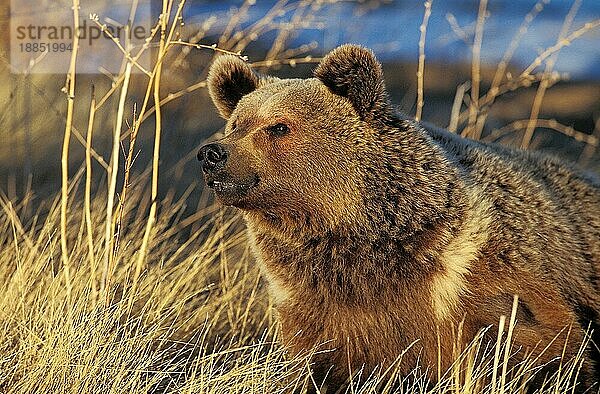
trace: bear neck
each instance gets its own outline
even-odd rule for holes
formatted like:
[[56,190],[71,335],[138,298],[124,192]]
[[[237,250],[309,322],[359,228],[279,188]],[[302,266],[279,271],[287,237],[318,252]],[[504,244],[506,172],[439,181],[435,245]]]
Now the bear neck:
[[399,121],[391,127],[384,126],[373,141],[367,160],[368,168],[362,211],[357,216],[359,220],[347,221],[338,226],[330,228],[312,227],[308,216],[302,220],[253,212],[245,215],[254,251],[269,282],[292,292],[298,299],[309,298],[318,304],[330,301],[361,304],[377,298],[392,282],[396,288],[404,282],[404,288],[410,289],[444,269],[438,257],[459,230],[466,210],[465,186],[456,167],[452,165],[445,153],[418,124],[406,121]]
[[381,125],[372,149],[376,154],[370,154],[368,167],[373,170],[367,172],[365,184],[367,216],[371,219],[372,226],[384,237],[400,243],[410,250],[425,252],[445,245],[446,235],[455,233],[463,220],[468,204],[468,189],[465,175],[461,173],[452,156],[432,139],[428,132],[415,121],[396,118],[392,118]]

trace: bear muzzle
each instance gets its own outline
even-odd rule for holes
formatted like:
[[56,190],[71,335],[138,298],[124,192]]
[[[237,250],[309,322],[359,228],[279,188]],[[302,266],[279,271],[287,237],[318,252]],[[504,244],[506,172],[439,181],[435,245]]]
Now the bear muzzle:
[[248,195],[249,191],[259,183],[259,177],[255,174],[250,174],[243,176],[236,175],[227,169],[226,163],[230,155],[225,145],[218,143],[211,143],[200,148],[197,157],[202,164],[202,169],[207,186],[215,191],[216,195],[223,204],[228,205],[237,206],[244,197]]

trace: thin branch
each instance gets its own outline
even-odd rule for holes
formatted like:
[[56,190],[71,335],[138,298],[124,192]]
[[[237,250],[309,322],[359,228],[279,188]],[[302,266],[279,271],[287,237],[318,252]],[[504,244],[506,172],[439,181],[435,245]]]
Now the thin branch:
[[[538,87],[531,110],[530,117],[521,145],[521,149],[527,149],[532,138],[536,127],[536,119],[538,118],[544,96],[546,91],[549,86],[550,81],[546,78],[541,81]],[[557,44],[561,41],[569,31],[581,3],[581,0],[575,0],[564,21],[560,32],[557,39]],[[546,65],[545,74],[547,75],[551,73],[557,60],[559,51],[557,51],[554,55],[547,60]]]
[[[154,85],[153,94],[155,105],[155,136],[153,157],[152,170],[151,207],[143,238],[141,247],[138,253],[133,280],[129,296],[128,306],[128,310],[131,310],[135,297],[140,274],[146,257],[149,241],[156,217],[158,185],[158,170],[162,122],[160,102],[160,81],[162,70],[162,63],[165,54],[168,48],[168,43],[172,36],[173,31],[173,25],[170,31],[168,37],[166,33],[168,20],[168,10],[173,0],[163,0],[163,11],[161,17],[161,32],[159,48],[159,54],[154,74]],[[174,21],[176,21],[181,13],[185,0],[182,0],[179,4]]]
[[67,296],[68,302],[71,303],[71,297],[72,287],[70,275],[70,266],[67,241],[67,214],[68,192],[68,157],[72,124],[73,122],[74,104],[76,69],[76,62],[79,43],[79,0],[73,0],[73,26],[75,33],[72,42],[72,50],[68,75],[64,90],[67,95],[67,115],[64,136],[61,160],[62,177],[61,200],[61,248]]
[[424,4],[425,9],[422,23],[420,26],[419,55],[417,77],[417,105],[415,119],[419,121],[421,120],[423,105],[424,107],[424,101],[423,97],[424,93],[424,73],[425,51],[425,43],[427,27],[431,12],[432,0],[427,0]]
[[[576,130],[572,127],[560,123],[554,119],[535,119],[536,123],[538,127],[545,128],[557,131],[580,142],[596,147],[599,145],[599,138],[596,136],[587,134],[581,131]],[[496,129],[485,138],[486,141],[497,141],[498,139],[511,132],[522,130],[526,128],[529,121],[529,118],[512,122],[500,128]]]
[[542,64],[542,62],[556,52],[562,49],[563,47],[568,46],[576,39],[580,37],[588,32],[597,28],[600,26],[600,19],[597,19],[586,23],[580,28],[567,36],[554,45],[548,48],[539,55],[536,58],[521,74],[520,77],[524,77],[531,74],[533,70]]
[[483,28],[485,23],[485,19],[487,6],[487,0],[480,0],[477,21],[475,31],[474,42],[472,50],[472,71],[471,102],[469,108],[468,133],[475,139],[479,139],[480,136],[475,132],[475,128],[480,107],[479,98],[479,93],[481,77],[480,73],[481,51],[483,35]]
[[93,233],[91,217],[91,183],[92,177],[91,154],[91,150],[93,131],[93,126],[95,115],[95,104],[96,106],[94,88],[92,85],[91,101],[88,122],[88,128],[86,138],[86,157],[85,161],[86,165],[86,176],[84,202],[84,215],[86,224],[87,236],[88,252],[91,274],[92,297],[95,303],[97,299],[96,270],[96,264],[94,252]]
[[148,76],[150,75],[150,72],[148,71],[142,66],[137,62],[137,58],[132,58],[130,52],[125,49],[120,42],[119,39],[114,36],[108,28],[106,24],[101,24],[98,19],[98,15],[90,15],[90,19],[100,28],[103,33],[107,36],[114,42],[124,55],[128,62],[132,63],[134,65],[141,71]]
[[107,200],[105,232],[105,245],[103,275],[101,286],[101,292],[105,295],[105,300],[108,304],[110,285],[110,278],[112,270],[113,252],[112,253],[113,239],[113,211],[118,169],[120,139],[125,103],[132,67],[132,63],[128,62],[126,66],[117,113],[113,137],[113,144],[111,158],[112,162],[108,172],[109,178],[108,200]]
[[544,8],[544,5],[548,3],[549,0],[539,0],[537,2],[524,18],[516,33],[505,52],[495,72],[490,88],[486,94],[486,104],[480,112],[479,117],[483,119],[479,124],[476,134],[481,135],[483,131],[483,126],[486,120],[491,106],[494,102],[496,97],[499,93],[499,88],[502,81],[505,76],[508,65],[511,60],[523,37],[528,30],[531,23]]

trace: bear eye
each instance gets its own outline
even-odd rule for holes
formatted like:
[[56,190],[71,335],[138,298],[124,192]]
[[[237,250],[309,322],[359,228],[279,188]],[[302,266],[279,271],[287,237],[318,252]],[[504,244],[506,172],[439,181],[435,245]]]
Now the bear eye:
[[271,136],[281,136],[285,135],[290,132],[289,131],[289,127],[283,123],[279,123],[268,127],[267,130]]

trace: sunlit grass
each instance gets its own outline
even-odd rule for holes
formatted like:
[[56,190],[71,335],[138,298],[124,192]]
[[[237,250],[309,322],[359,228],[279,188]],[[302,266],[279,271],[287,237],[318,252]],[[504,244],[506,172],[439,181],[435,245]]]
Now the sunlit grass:
[[[140,392],[159,387],[187,390],[250,386],[278,388],[290,362],[284,359],[282,349],[275,345],[276,327],[268,301],[260,284],[256,267],[252,264],[239,221],[236,217],[223,218],[218,225],[208,217],[200,230],[184,238],[185,228],[180,227],[181,202],[163,203],[159,220],[155,224],[146,263],[134,295],[131,280],[142,241],[146,219],[142,186],[131,193],[127,214],[133,217],[122,235],[121,248],[115,256],[116,264],[107,294],[93,295],[93,284],[101,280],[90,267],[81,204],[71,199],[68,204],[67,243],[74,246],[69,256],[71,263],[71,301],[65,284],[59,244],[60,210],[56,202],[46,218],[35,217],[31,224],[23,225],[18,218],[20,207],[3,200],[0,215],[1,230],[0,268],[2,325],[0,329],[0,386],[3,392],[96,392],[103,390],[122,392]],[[93,200],[91,214],[96,264],[101,263],[105,198],[97,197]],[[131,296],[134,300],[133,308],[129,309],[127,300]]]

